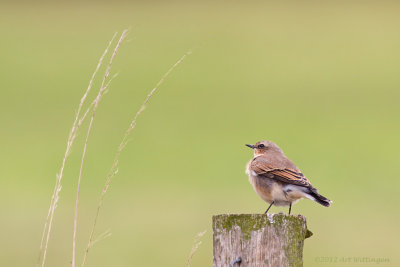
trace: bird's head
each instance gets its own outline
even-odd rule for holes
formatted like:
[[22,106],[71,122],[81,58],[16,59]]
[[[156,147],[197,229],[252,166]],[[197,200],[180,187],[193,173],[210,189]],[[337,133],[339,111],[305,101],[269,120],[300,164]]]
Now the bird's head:
[[254,150],[254,156],[264,155],[272,153],[283,153],[281,149],[274,143],[270,141],[259,141],[254,145],[246,144],[246,145]]

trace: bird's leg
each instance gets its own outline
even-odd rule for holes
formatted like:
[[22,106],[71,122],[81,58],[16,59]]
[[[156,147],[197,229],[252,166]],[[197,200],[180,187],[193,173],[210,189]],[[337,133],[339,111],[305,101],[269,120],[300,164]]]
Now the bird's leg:
[[289,210],[289,214],[290,216],[291,212],[292,203],[290,203]]
[[264,214],[268,214],[267,213],[271,207],[274,203],[274,200],[269,206],[267,209]]

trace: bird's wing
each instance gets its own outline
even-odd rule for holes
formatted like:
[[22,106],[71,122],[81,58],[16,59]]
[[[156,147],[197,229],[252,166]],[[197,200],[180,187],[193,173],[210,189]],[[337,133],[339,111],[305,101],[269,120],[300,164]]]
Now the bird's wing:
[[258,175],[277,180],[286,183],[307,187],[312,187],[312,186],[308,179],[300,172],[290,168],[277,168],[263,161],[257,160],[253,160],[251,164],[252,170]]

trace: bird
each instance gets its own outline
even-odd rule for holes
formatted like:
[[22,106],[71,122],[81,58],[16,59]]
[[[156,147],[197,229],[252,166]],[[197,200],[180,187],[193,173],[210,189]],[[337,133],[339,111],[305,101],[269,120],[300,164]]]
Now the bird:
[[270,204],[264,214],[267,214],[272,205],[279,206],[289,206],[289,214],[290,216],[292,204],[303,198],[308,198],[328,208],[333,201],[319,194],[317,190],[304,175],[300,170],[290,159],[286,157],[280,147],[271,141],[260,141],[253,145],[247,143],[246,146],[252,148],[254,152],[254,157],[249,162],[246,167],[246,173],[248,174],[250,182],[256,192],[263,200]]

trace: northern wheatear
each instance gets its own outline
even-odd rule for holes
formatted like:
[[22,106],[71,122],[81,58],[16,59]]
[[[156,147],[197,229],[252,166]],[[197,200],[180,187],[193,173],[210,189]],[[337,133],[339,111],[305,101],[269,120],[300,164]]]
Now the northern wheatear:
[[317,189],[312,186],[308,179],[304,176],[296,165],[284,155],[283,151],[274,143],[270,141],[261,141],[253,145],[245,144],[254,150],[254,157],[247,165],[246,172],[249,176],[249,180],[257,194],[265,201],[270,204],[265,213],[266,214],[272,205],[279,206],[289,206],[289,214],[290,214],[292,204],[303,198],[308,198],[324,206],[329,207],[332,201],[324,197],[318,193]]

